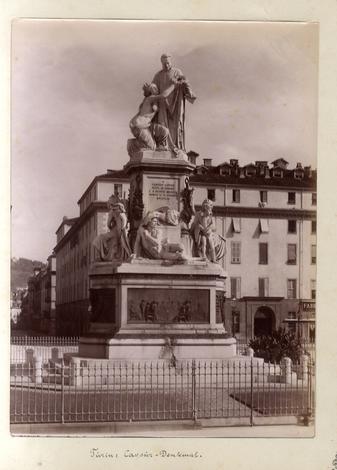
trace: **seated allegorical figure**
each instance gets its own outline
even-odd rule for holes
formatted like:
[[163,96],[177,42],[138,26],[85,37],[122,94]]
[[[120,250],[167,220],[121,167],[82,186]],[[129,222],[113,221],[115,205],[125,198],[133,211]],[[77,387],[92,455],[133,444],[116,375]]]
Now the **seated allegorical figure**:
[[170,243],[163,235],[159,220],[161,216],[159,212],[154,211],[148,213],[144,218],[138,230],[134,249],[135,255],[138,258],[160,259],[167,260],[185,260],[186,258],[184,251],[184,246],[180,243]]
[[225,240],[223,237],[216,233],[215,223],[212,214],[212,209],[213,205],[211,201],[207,199],[203,201],[201,210],[197,212],[192,223],[191,232],[194,243],[194,255],[206,259],[208,259],[212,262],[218,262],[225,254]]
[[116,196],[112,196],[109,198],[108,205],[109,211],[107,224],[109,231],[106,233],[98,235],[93,241],[93,245],[95,249],[95,261],[101,261],[126,260],[131,256],[131,249],[128,241],[127,232],[127,226],[128,220],[125,211],[124,204]]

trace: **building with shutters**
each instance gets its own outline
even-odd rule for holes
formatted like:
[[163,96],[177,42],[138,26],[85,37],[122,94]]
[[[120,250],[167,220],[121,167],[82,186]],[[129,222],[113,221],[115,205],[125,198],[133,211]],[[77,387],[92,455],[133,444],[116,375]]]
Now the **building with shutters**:
[[[205,198],[213,200],[213,212],[218,232],[226,239],[226,256],[221,262],[227,274],[227,291],[218,314],[222,316],[227,330],[243,341],[281,327],[300,330],[305,337],[313,337],[316,284],[316,171],[299,163],[292,169],[284,158],[280,158],[270,163],[261,160],[241,167],[237,159],[232,159],[214,167],[211,159],[205,158],[202,164],[197,166],[189,181],[194,188],[194,202],[197,209]],[[79,334],[85,331],[88,320],[89,295],[88,290],[88,268],[93,257],[92,240],[98,234],[106,231],[107,211],[106,202],[111,194],[117,194],[125,200],[128,196],[129,182],[124,172],[108,170],[106,174],[96,177],[79,200],[79,217],[72,219],[64,219],[57,231],[57,244],[55,248],[57,267],[56,313],[58,333],[70,335]],[[197,162],[198,154],[189,151],[189,157],[193,164]]]
[[85,332],[88,319],[89,300],[88,281],[88,273],[90,264],[94,257],[92,243],[96,235],[107,231],[107,200],[113,194],[117,195],[122,199],[128,198],[129,182],[123,171],[107,170],[106,174],[96,176],[77,202],[79,210],[79,217],[70,218],[64,217],[56,232],[56,243],[55,251],[57,263],[56,286],[56,334],[71,336],[81,334]]

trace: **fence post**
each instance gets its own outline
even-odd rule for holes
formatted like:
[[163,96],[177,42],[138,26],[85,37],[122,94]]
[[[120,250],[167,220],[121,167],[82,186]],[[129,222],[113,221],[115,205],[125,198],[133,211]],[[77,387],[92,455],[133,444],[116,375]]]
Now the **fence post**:
[[64,361],[62,358],[61,363],[61,423],[64,424]]
[[283,357],[280,362],[281,374],[282,379],[286,384],[291,383],[292,375],[292,362],[290,358],[288,357]]
[[197,418],[196,403],[196,368],[195,361],[193,358],[192,363],[192,415],[194,423],[196,423]]
[[245,355],[248,357],[253,357],[254,355],[254,349],[249,347],[248,346],[245,350]]
[[307,413],[303,418],[303,424],[307,426],[311,425],[312,417],[312,378],[313,366],[311,361],[306,362],[306,368],[308,380],[307,379],[308,389],[308,394],[307,401],[308,399]]
[[300,360],[300,366],[298,376],[298,378],[303,380],[303,382],[307,382],[308,378],[308,370],[309,358],[308,356],[304,354],[305,355],[301,355]]
[[30,348],[25,350],[25,362],[29,365],[33,366],[34,362],[34,349],[32,348]]
[[250,404],[251,402],[250,411],[250,426],[252,426],[254,425],[253,416],[253,355],[251,355],[250,358],[251,358],[250,363],[250,372],[251,370],[250,377]]
[[37,384],[41,384],[42,382],[42,357],[38,355],[37,354],[34,358],[33,356],[33,372],[34,382]]

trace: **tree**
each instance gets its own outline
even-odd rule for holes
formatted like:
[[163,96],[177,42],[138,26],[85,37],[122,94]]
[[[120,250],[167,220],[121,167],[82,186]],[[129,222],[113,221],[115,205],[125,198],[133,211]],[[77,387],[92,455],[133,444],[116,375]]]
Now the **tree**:
[[283,357],[288,357],[295,363],[299,362],[301,356],[304,352],[300,339],[296,337],[296,335],[281,328],[277,329],[279,330],[274,331],[269,335],[263,335],[250,340],[249,345],[254,351],[255,357],[262,357],[265,361],[279,363]]

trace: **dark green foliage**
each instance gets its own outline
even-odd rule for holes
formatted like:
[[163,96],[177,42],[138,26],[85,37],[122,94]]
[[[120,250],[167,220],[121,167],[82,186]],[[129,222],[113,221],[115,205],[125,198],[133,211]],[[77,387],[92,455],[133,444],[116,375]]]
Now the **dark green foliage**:
[[14,291],[18,288],[23,288],[27,286],[27,282],[29,277],[33,275],[33,271],[35,266],[41,267],[45,266],[43,262],[22,258],[17,259],[12,257],[11,262],[11,290]]
[[296,337],[296,335],[281,328],[271,333],[271,335],[263,335],[250,340],[249,347],[253,348],[255,357],[262,357],[265,361],[279,363],[283,357],[289,357],[294,363],[298,363],[301,355],[304,352],[301,343],[300,339]]

